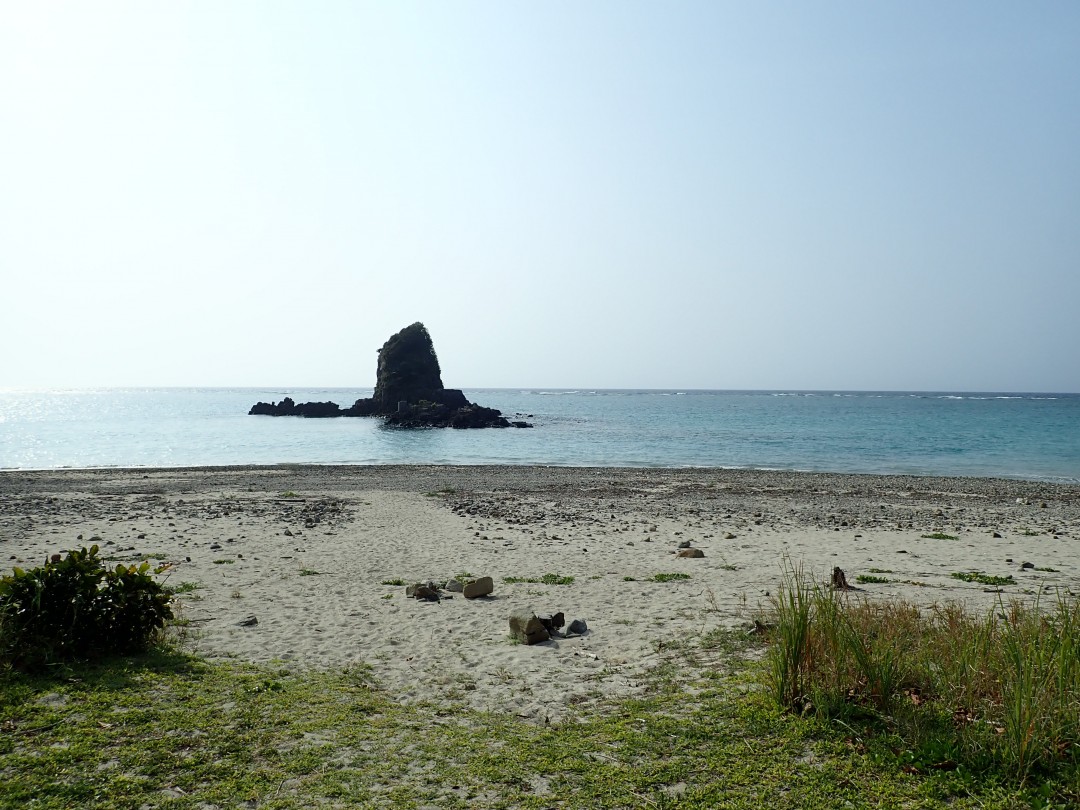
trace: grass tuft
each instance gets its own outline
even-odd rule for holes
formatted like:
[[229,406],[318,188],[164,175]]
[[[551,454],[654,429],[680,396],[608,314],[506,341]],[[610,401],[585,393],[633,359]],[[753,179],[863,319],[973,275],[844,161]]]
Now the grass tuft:
[[[1080,776],[1080,600],[1061,597],[1051,609],[1015,603],[980,616],[959,604],[938,605],[926,610],[902,600],[873,601],[812,584],[799,568],[787,573],[764,626],[770,627],[767,682],[772,699],[781,707],[799,714],[808,712],[825,719],[880,727],[893,737],[907,765],[916,769],[943,767],[996,772],[1023,783],[1034,774],[1051,781],[1062,773]],[[987,577],[991,584],[1011,584]]]

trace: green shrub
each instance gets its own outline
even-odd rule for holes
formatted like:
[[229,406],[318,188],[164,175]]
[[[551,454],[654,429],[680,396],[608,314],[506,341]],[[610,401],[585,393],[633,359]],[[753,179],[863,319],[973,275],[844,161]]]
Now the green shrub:
[[148,562],[137,565],[117,565],[115,569],[106,569],[95,545],[87,549],[71,550],[65,559],[56,554],[42,566],[29,570],[18,568],[0,580],[0,659],[25,668],[100,654],[137,652],[147,648],[154,634],[173,616],[170,605],[171,595],[165,587],[154,579]]

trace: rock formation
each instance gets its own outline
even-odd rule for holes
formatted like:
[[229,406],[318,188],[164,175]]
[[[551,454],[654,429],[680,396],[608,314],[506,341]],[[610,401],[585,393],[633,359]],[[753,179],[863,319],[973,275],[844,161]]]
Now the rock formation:
[[296,404],[287,396],[279,403],[259,402],[249,410],[249,415],[298,416],[313,418],[344,416],[382,416],[386,425],[398,427],[443,427],[466,428],[499,427],[532,427],[526,422],[510,422],[497,410],[470,403],[460,390],[443,388],[439,363],[430,335],[423,323],[417,322],[394,334],[378,352],[376,385],[372,397],[359,399],[349,408],[342,409],[334,402]]

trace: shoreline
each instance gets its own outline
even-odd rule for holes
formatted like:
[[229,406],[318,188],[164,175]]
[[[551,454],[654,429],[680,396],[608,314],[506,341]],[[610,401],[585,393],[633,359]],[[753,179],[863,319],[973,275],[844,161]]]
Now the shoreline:
[[[450,699],[543,722],[557,722],[572,706],[643,689],[643,673],[665,660],[666,650],[718,628],[747,628],[783,584],[785,567],[802,566],[820,582],[837,566],[862,590],[851,598],[903,598],[923,606],[959,600],[979,611],[1011,599],[1036,600],[1043,594],[1080,595],[1080,485],[999,479],[864,475],[685,468],[391,465],[382,466],[278,465],[266,466],[0,471],[0,573],[40,564],[50,554],[96,543],[112,563],[147,559],[167,567],[167,582],[187,588],[178,598],[192,650],[211,658],[230,657],[291,667],[331,668],[365,663],[400,702]],[[523,610],[586,619],[588,634],[530,646],[509,643],[508,615]],[[404,587],[384,583],[445,580],[463,572],[494,578],[491,597],[424,603],[405,598]],[[960,581],[952,575],[973,570],[1012,580],[1001,588]],[[700,560],[674,556],[683,541],[703,551]],[[529,583],[549,573],[573,579],[566,584]],[[858,582],[859,576],[876,576],[886,582]]]
[[1045,489],[1080,496],[1080,482],[998,476],[953,476],[889,473],[838,472],[763,468],[679,466],[672,467],[519,464],[335,464],[282,462],[274,464],[248,464],[207,466],[197,465],[158,467],[124,466],[23,469],[0,469],[0,493],[6,490],[8,479],[19,477],[44,480],[51,486],[63,483],[62,479],[74,476],[87,479],[142,475],[159,479],[165,476],[194,474],[229,477],[250,474],[290,472],[299,477],[323,479],[333,473],[370,483],[372,478],[391,478],[394,485],[413,488],[417,475],[447,475],[459,480],[463,477],[470,482],[478,476],[508,476],[523,481],[548,481],[579,475],[609,475],[615,478],[690,476],[713,477],[732,483],[740,477],[767,487],[771,479],[787,482],[832,479],[839,483],[847,479],[870,486],[907,482],[912,486],[933,485],[940,491],[948,491],[963,483],[964,488],[984,491],[1037,492]]

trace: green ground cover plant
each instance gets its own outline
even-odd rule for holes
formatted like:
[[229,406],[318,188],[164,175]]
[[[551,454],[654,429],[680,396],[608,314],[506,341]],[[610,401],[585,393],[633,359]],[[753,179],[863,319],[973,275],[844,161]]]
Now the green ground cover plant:
[[174,586],[166,586],[168,591],[173,594],[176,595],[192,592],[200,588],[201,584],[191,581],[183,581]]
[[949,540],[958,540],[960,537],[940,532],[936,532],[932,533],[920,535],[922,539]]
[[507,584],[524,583],[554,585],[571,585],[574,581],[574,576],[565,576],[554,573],[548,573],[538,577],[520,577],[512,576],[503,578],[503,582]]
[[885,584],[890,582],[889,578],[873,575],[858,575],[856,578],[856,582],[862,584]]
[[556,725],[531,724],[508,714],[484,714],[454,703],[401,705],[361,666],[322,670],[204,661],[170,648],[42,675],[0,673],[0,802],[1,806],[132,808],[252,807],[279,810],[320,806],[347,808],[676,808],[692,810],[711,808],[955,808],[961,810],[1064,806],[1076,796],[1062,779],[1023,785],[1004,771],[932,768],[933,750],[908,758],[896,733],[885,725],[833,723],[815,714],[783,711],[760,686],[766,671],[744,633],[718,632],[661,646],[668,656],[645,677],[640,697],[605,701]]
[[1016,584],[1015,579],[1010,575],[1002,576],[990,575],[977,571],[971,571],[967,572],[953,572],[950,576],[961,581],[992,586],[1012,585]]
[[651,579],[655,582],[662,583],[676,581],[689,580],[691,576],[685,573],[678,572],[676,573],[656,573]]

